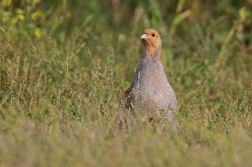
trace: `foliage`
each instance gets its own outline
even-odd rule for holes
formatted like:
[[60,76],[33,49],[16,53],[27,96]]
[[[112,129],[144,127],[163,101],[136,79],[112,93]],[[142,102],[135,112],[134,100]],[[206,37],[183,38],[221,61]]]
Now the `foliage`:
[[[0,5],[0,71],[0,166],[102,166],[151,166],[251,166],[252,109],[251,65],[252,59],[251,2],[244,0],[239,1],[231,0],[220,1],[184,0],[175,1],[153,0],[128,1],[114,0],[71,1],[65,0],[50,1],[30,0],[1,0]],[[175,122],[169,122],[163,118],[149,122],[150,113],[141,113],[134,115],[127,115],[117,104],[122,92],[129,86],[143,48],[139,39],[143,29],[151,27],[160,32],[163,43],[163,54],[162,59],[168,78],[176,93],[180,106]]]

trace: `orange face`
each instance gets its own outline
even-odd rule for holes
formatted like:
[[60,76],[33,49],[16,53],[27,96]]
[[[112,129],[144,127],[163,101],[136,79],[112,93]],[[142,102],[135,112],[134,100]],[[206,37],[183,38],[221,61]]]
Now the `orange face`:
[[[149,28],[150,29],[145,29],[141,37],[141,40],[145,48],[146,56],[149,57],[153,55],[154,54],[154,57],[155,56],[159,56],[161,55],[162,47],[161,39],[159,33],[153,29]],[[155,55],[154,53],[156,53]]]
[[161,45],[161,41],[159,33],[153,29],[152,29],[148,28],[150,29],[145,29],[141,37],[141,40],[144,46],[147,47],[145,46],[149,47],[152,47],[156,49],[157,48]]

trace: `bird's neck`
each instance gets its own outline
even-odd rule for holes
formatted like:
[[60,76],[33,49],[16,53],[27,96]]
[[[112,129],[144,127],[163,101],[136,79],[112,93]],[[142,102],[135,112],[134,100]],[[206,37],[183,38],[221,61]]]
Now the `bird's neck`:
[[138,70],[136,71],[148,71],[149,74],[150,72],[150,74],[154,72],[154,73],[159,71],[163,71],[163,66],[161,60],[161,50],[157,50],[155,51],[150,55],[144,51],[141,58],[138,66]]
[[162,52],[162,47],[157,48],[149,47],[145,47],[144,51],[142,55],[142,58],[156,58],[160,59]]
[[161,60],[160,54],[159,56],[153,56],[148,57],[144,51],[142,58],[141,58],[136,71],[132,85],[132,87],[137,87],[139,84],[143,86],[145,85],[152,84],[156,82],[166,82],[166,77]]

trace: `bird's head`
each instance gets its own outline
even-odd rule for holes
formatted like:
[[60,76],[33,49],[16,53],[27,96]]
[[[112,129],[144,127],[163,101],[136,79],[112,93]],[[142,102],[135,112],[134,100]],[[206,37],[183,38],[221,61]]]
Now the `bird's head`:
[[147,56],[152,56],[153,54],[157,56],[160,56],[162,51],[162,45],[160,36],[158,32],[153,29],[149,28],[144,30],[142,35],[141,38],[140,38],[145,48],[145,53],[146,51]]

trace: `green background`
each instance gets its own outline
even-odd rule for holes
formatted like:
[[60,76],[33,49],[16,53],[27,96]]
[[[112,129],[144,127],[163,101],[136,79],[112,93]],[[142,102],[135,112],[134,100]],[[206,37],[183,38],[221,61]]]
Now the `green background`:
[[[153,0],[126,1],[118,0],[54,0],[1,0],[0,5],[0,142],[0,166],[189,166],[251,166],[252,162],[252,63],[252,0],[243,0],[204,1],[200,0],[159,1]],[[135,116],[127,115],[117,104],[124,90],[129,87],[131,82],[143,49],[140,38],[144,29],[150,27],[158,31],[161,35],[163,46],[162,60],[166,73],[175,92],[180,106],[175,122],[171,123],[162,118],[150,122],[151,113],[140,113]]]

